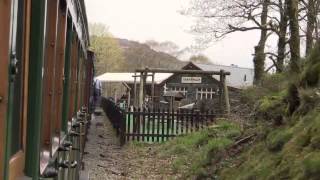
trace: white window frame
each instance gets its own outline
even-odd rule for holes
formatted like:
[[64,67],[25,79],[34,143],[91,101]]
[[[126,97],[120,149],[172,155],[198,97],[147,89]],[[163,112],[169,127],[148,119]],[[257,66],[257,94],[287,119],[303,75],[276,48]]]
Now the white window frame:
[[213,89],[215,88],[197,88],[196,95],[196,99],[198,100],[209,99],[213,99],[213,98],[216,93],[217,92]]

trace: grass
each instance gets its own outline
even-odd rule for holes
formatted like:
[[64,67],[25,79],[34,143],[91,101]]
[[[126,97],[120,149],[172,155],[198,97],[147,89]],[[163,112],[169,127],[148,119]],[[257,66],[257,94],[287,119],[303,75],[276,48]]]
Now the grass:
[[220,179],[296,179],[300,180],[309,179],[318,179],[320,176],[320,150],[318,145],[320,137],[320,113],[317,111],[311,111],[305,116],[297,118],[300,119],[295,124],[288,126],[283,126],[270,131],[265,139],[254,145],[241,155],[240,161],[242,162],[240,166],[236,167],[226,167],[219,172]]
[[[227,165],[220,169],[217,174],[220,179],[227,179],[247,180],[254,179],[261,180],[282,179],[305,180],[316,180],[320,178],[320,98],[319,94],[320,80],[320,60],[319,56],[320,52],[319,45],[316,49],[306,60],[303,72],[293,78],[288,77],[288,80],[279,80],[288,84],[275,82],[268,83],[267,87],[261,87],[264,91],[256,90],[252,89],[244,93],[245,97],[251,102],[260,93],[255,111],[255,120],[265,128],[255,127],[256,129],[260,128],[261,132],[258,135],[259,139],[250,147],[231,160],[231,165]],[[281,87],[277,89],[271,84],[284,85],[284,89]],[[269,92],[265,91],[267,88]]]
[[241,134],[240,127],[235,124],[228,122],[222,121],[224,122],[219,122],[215,125],[206,130],[201,131],[179,137],[160,146],[157,152],[161,158],[170,158],[170,157],[174,159],[173,163],[172,168],[175,173],[183,174],[182,179],[186,178],[203,177],[208,177],[213,176],[207,171],[206,167],[223,155],[224,150],[234,142],[233,138]]
[[[180,179],[196,179],[211,178],[216,175],[208,171],[208,167],[212,164],[219,161],[224,157],[226,148],[230,147],[234,142],[235,138],[241,135],[240,127],[236,124],[225,120],[219,120],[216,124],[206,129],[195,132],[185,135],[180,135],[174,139],[160,144],[149,144],[145,142],[136,142],[134,141],[130,143],[131,149],[137,150],[141,155],[146,154],[149,158],[151,155],[153,160],[155,163],[162,173],[167,174],[172,174],[165,178]],[[157,164],[159,161],[169,162],[171,163],[161,165]]]

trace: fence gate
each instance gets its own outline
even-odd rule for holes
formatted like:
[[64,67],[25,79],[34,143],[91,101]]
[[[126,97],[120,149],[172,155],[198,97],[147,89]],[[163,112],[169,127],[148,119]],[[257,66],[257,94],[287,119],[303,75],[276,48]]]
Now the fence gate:
[[120,140],[122,145],[127,141],[133,140],[131,141],[154,142],[161,142],[169,140],[178,135],[185,134],[203,129],[209,126],[209,124],[213,122],[216,117],[213,112],[214,111],[209,111],[202,113],[198,111],[190,110],[173,110],[171,111],[167,109],[143,109],[133,108],[135,109],[124,111],[120,125]]

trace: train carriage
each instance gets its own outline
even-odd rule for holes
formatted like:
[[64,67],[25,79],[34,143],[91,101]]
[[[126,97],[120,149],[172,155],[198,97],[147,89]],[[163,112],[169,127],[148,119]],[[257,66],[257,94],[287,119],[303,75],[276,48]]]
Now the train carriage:
[[81,168],[81,160],[85,142],[87,123],[90,119],[90,97],[92,93],[92,84],[94,72],[94,52],[88,51],[89,41],[88,27],[85,8],[83,0],[0,0],[0,20],[1,24],[0,33],[0,83],[0,179],[6,180],[24,178],[28,177],[32,179],[52,178],[59,179],[79,179],[79,172]]

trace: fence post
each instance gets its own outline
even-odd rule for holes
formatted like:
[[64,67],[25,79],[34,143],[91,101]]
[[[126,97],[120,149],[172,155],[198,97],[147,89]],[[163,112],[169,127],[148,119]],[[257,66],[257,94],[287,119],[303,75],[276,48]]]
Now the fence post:
[[224,71],[222,69],[223,75],[223,79],[222,77],[223,83],[222,81],[223,85],[223,89],[225,102],[226,112],[227,110],[227,116],[231,115],[230,114],[230,104],[229,95],[228,88],[226,82],[226,76]]
[[220,75],[219,90],[219,107],[220,113],[223,113],[223,92],[224,88],[223,83],[224,79],[223,81],[224,76],[223,75],[224,71],[222,70],[220,70]]
[[200,119],[199,121],[200,118],[199,115],[200,117],[200,112],[198,111],[196,111],[196,122],[195,123],[196,127],[196,131],[200,130],[199,129],[200,121],[199,123]]
[[120,144],[122,147],[125,143],[126,137],[126,119],[127,113],[126,111],[122,111],[121,115],[120,124]]

